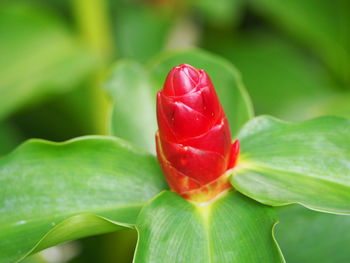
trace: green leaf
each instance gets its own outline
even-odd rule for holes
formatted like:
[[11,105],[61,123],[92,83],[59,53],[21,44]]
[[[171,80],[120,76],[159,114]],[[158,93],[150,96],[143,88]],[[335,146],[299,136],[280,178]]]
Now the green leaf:
[[254,199],[265,204],[278,206],[293,203],[298,203],[312,209],[333,213],[350,214],[350,120],[334,117],[323,117],[300,123],[286,123],[270,117],[263,116],[254,119],[243,128],[238,137],[241,143],[241,154],[238,162],[238,166],[231,179],[232,184],[237,190]]
[[305,108],[309,108],[311,103],[328,95],[329,90],[329,85],[326,80],[327,75],[322,67],[313,61],[297,48],[281,38],[268,32],[254,31],[234,37],[228,35],[224,37],[212,34],[207,36],[206,42],[206,46],[231,61],[241,72],[242,78],[250,96],[251,96],[256,114],[267,114],[275,116],[279,118],[298,121],[305,120],[304,112]]
[[218,262],[222,263],[229,262],[283,262],[283,258],[272,234],[277,218],[272,208],[260,204],[243,196],[235,191],[228,194],[215,202],[205,206],[198,206],[191,203],[174,193],[167,191],[160,194],[142,209],[137,221],[136,227],[139,234],[139,238],[135,255],[134,262],[189,262],[193,263]]
[[129,61],[121,61],[115,65],[105,86],[112,98],[114,105],[110,126],[111,134],[128,140],[144,148],[153,153],[155,152],[155,143],[154,136],[157,129],[156,116],[156,92],[161,89],[168,73],[172,68],[182,63],[187,63],[199,68],[206,70],[211,78],[224,108],[230,124],[232,135],[236,135],[238,131],[253,115],[253,111],[249,97],[244,88],[239,75],[233,66],[226,61],[218,57],[204,51],[195,49],[191,50],[164,53],[151,62],[147,69],[135,62]]
[[50,263],[47,261],[38,254],[36,254],[31,256],[30,256],[21,261],[23,263]]
[[134,226],[139,211],[143,204],[166,187],[162,173],[155,157],[140,150],[117,138],[95,136],[76,139],[63,143],[53,143],[37,140],[33,140],[24,144],[7,156],[0,159],[0,256],[6,262],[12,262],[21,258],[30,251],[38,251],[52,245],[65,241],[99,233],[113,231],[119,228],[115,224],[123,226]]
[[29,5],[12,3],[12,4],[0,4],[0,33],[1,37],[0,50],[0,119],[4,118],[21,107],[25,105],[34,103],[39,100],[51,95],[65,93],[77,85],[80,81],[95,69],[98,61],[97,57],[79,41],[60,18],[50,13],[46,10],[41,10]]
[[151,85],[148,73],[142,65],[136,62],[128,61],[121,61],[115,65],[105,87],[109,94],[111,95],[114,106],[110,124],[110,133],[116,136],[132,142],[140,147],[142,147],[150,152],[155,153],[155,133],[157,129],[156,112],[155,104],[156,98],[156,91]]
[[349,245],[350,241],[350,234],[348,230],[350,227],[350,216],[328,214],[324,213],[319,213],[296,205],[278,208],[278,213],[280,221],[275,230],[275,235],[278,242],[288,263],[298,263],[302,262],[317,263],[342,262],[347,262],[350,257]]
[[348,28],[350,27],[350,5],[348,0],[336,0],[332,1],[322,0],[310,0],[306,1],[300,0],[288,0],[284,1],[274,0],[250,0],[252,7],[274,23],[279,27],[285,30],[300,41],[304,43],[309,47],[322,59],[323,59],[338,77],[349,84],[350,78],[350,40]]

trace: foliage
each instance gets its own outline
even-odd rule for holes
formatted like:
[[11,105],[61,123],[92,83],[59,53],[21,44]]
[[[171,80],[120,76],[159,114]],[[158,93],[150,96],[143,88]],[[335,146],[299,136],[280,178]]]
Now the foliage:
[[[4,0],[0,4],[0,153],[0,161],[0,262],[48,262],[43,253],[27,257],[46,248],[67,241],[104,233],[115,233],[81,241],[83,253],[68,262],[77,263],[97,261],[90,253],[106,256],[96,259],[100,262],[116,261],[115,256],[133,249],[136,230],[139,238],[134,262],[180,262],[283,262],[283,257],[274,238],[274,231],[287,262],[344,262],[350,259],[348,226],[349,217],[340,214],[349,214],[350,127],[349,80],[349,5],[347,0],[327,1],[300,1],[250,0],[132,1],[122,0],[112,1]],[[242,149],[238,167],[232,172],[231,181],[236,190],[206,207],[190,203],[169,191],[155,157],[154,134],[157,128],[155,116],[155,94],[161,88],[167,73],[172,67],[185,62],[206,70],[212,79],[229,120],[234,140],[239,137]],[[15,147],[29,137],[38,137],[56,141],[69,140],[59,143],[34,139]],[[266,114],[289,120],[283,121],[267,116],[253,117],[253,103],[257,115]],[[108,129],[110,136],[88,136],[70,139],[80,135],[105,134]],[[183,50],[168,50],[171,46],[185,46]],[[309,208],[327,213],[319,213],[291,203],[297,203]],[[129,249],[122,249],[126,239],[131,244]],[[323,115],[342,116],[311,119]],[[251,103],[243,82],[252,98]],[[105,90],[111,103],[106,101]]]

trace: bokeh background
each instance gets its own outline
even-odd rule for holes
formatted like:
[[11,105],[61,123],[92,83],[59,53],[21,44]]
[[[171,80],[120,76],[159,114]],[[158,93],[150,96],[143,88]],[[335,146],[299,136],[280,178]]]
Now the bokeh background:
[[[23,141],[32,137],[60,141],[88,134],[108,134],[108,122],[110,111],[110,102],[102,87],[111,66],[120,59],[135,60],[145,64],[161,51],[199,47],[226,58],[240,71],[245,85],[252,99],[256,115],[269,114],[286,120],[299,121],[323,115],[334,115],[350,118],[350,0],[342,0],[147,0],[0,0],[0,155],[6,154]],[[350,217],[320,214],[296,206],[279,210],[280,222],[276,230],[276,236],[288,262],[350,262]],[[136,231],[124,230],[116,233],[87,238],[54,247],[27,259],[26,263],[50,262],[54,263],[113,262],[131,262],[137,236]]]

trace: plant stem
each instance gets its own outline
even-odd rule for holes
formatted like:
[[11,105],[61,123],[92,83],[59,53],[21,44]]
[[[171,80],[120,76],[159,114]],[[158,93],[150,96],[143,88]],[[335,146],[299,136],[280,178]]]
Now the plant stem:
[[72,0],[72,7],[80,34],[85,43],[101,58],[102,63],[102,67],[92,76],[92,80],[88,90],[92,108],[91,111],[95,129],[95,133],[100,134],[107,134],[107,125],[110,108],[110,103],[105,93],[101,87],[103,83],[106,69],[115,52],[112,40],[108,16],[108,9],[106,0]]

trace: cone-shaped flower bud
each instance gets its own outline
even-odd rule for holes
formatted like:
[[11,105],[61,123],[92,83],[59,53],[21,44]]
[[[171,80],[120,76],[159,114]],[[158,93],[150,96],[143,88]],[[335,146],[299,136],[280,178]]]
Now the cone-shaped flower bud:
[[163,88],[157,95],[157,115],[159,130],[156,134],[157,155],[169,186],[175,192],[190,200],[201,202],[209,201],[222,192],[231,187],[229,179],[224,172],[234,167],[239,151],[239,141],[231,143],[231,133],[227,119],[209,76],[204,70],[199,70],[189,65],[183,64],[172,69],[168,75]]

